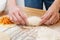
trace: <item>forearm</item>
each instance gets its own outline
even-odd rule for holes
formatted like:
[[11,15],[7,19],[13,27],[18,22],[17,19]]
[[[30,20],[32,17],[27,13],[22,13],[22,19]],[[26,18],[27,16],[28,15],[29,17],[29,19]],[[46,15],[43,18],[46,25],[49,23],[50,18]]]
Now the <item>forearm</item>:
[[16,5],[16,0],[8,0],[7,2],[7,6]]
[[60,3],[60,0],[54,0],[57,1]]
[[60,4],[60,0],[55,0],[56,4],[57,2],[59,6]]
[[51,8],[56,11],[58,11],[60,7],[59,4],[60,6],[60,0],[55,0],[49,9]]
[[60,2],[60,0],[55,0],[53,4],[54,6],[55,8],[55,6],[59,8]]
[[58,7],[60,11],[60,0],[55,0],[55,1],[57,5],[55,6],[59,6]]

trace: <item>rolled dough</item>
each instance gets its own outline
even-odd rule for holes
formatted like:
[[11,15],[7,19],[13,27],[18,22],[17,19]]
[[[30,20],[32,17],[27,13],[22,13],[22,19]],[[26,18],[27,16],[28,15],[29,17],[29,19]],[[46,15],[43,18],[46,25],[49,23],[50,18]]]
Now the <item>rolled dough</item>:
[[41,30],[40,31],[38,31],[37,35],[38,33],[37,37],[37,40],[60,40],[60,33],[54,30],[47,27],[42,27],[37,30]]
[[41,20],[41,18],[36,16],[31,16],[33,17],[28,17],[27,22],[28,20],[28,25],[37,26],[41,25],[39,24]]
[[5,33],[0,31],[0,40],[10,40],[9,34],[8,36],[6,33]]

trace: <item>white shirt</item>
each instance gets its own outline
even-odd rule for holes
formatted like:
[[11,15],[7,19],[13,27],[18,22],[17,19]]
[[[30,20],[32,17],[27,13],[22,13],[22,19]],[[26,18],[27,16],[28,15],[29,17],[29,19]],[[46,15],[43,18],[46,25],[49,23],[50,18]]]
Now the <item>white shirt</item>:
[[25,7],[24,2],[24,0],[16,0],[17,4],[18,5],[24,7]]

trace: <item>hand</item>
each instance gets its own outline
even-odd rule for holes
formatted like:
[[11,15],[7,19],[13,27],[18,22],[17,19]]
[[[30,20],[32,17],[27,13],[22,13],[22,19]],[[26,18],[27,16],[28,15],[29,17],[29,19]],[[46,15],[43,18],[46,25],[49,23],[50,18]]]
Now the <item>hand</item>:
[[14,5],[15,6],[9,6],[8,9],[8,16],[10,17],[11,21],[17,24],[21,24],[24,25],[28,22],[26,21],[27,15],[23,14],[18,6]]
[[42,16],[42,21],[39,23],[48,25],[55,24],[59,19],[59,12],[58,8],[57,8],[53,6],[51,7],[50,7],[46,13]]

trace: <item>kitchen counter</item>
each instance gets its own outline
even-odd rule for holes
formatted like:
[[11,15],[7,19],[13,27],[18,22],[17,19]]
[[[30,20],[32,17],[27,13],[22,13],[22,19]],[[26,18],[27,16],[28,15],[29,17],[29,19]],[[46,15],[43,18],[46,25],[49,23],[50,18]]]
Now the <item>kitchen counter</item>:
[[[43,27],[41,28],[47,27],[58,32],[60,32],[60,20],[59,22],[53,25],[48,26],[44,25],[40,26],[33,27],[35,26],[25,26],[17,25],[11,24],[13,25],[7,25],[8,27],[7,28],[5,27],[3,28],[0,24],[0,31],[2,31],[8,34],[8,36],[9,34],[12,40],[13,40],[17,39],[16,40],[20,39],[18,40],[28,40],[26,39],[31,40],[36,40],[38,34],[36,33],[39,31],[44,30],[40,28]],[[23,12],[25,13],[29,16],[27,17],[32,16],[37,16],[41,17],[43,14],[44,16],[44,14],[46,11],[38,9],[30,8],[26,7],[21,9],[24,9],[21,11],[25,11]],[[1,15],[5,15],[6,13],[7,12],[3,12],[2,14],[1,12]],[[37,30],[40,29],[42,30]],[[5,26],[4,24],[3,26]],[[9,28],[9,26],[10,26],[10,27]],[[47,30],[47,29],[46,28],[46,30]],[[53,34],[53,33],[52,32],[52,34]],[[19,35],[20,35],[20,36],[19,37]]]

